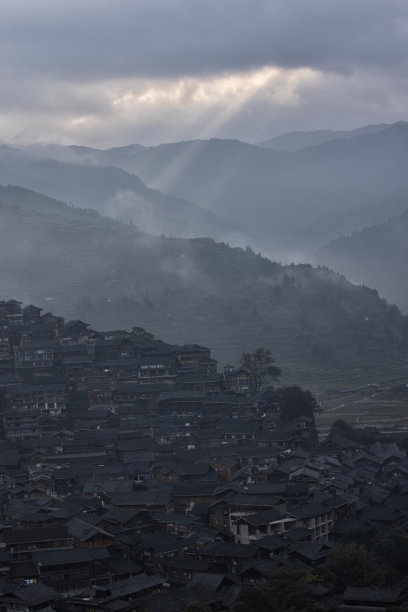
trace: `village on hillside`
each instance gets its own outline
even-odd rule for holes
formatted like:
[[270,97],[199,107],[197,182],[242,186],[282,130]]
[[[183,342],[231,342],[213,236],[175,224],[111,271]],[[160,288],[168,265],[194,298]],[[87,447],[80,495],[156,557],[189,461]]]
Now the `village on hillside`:
[[250,371],[226,365],[220,372],[209,348],[193,344],[178,346],[159,341],[143,329],[96,331],[81,320],[69,321],[36,307],[11,299],[0,302],[0,610],[143,612],[181,612],[196,600],[198,610],[243,610],[241,599],[249,587],[256,590],[285,569],[297,576],[321,576],[309,585],[308,595],[319,610],[381,610],[408,602],[408,585],[395,567],[390,587],[368,574],[341,582],[327,578],[335,567],[336,551],[360,538],[366,543],[388,542],[408,528],[408,460],[404,448],[378,432],[332,431],[327,437],[318,437],[311,395],[299,388],[252,388]]

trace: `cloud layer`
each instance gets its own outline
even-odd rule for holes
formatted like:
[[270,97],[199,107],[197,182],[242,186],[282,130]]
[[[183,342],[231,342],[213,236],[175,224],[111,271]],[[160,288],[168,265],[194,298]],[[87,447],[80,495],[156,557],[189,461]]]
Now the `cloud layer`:
[[404,120],[405,79],[408,66],[408,4],[404,0],[257,0],[66,0],[3,0],[0,28],[0,136],[5,140],[50,140],[104,146],[140,141],[145,143],[208,136],[235,137],[254,141],[291,129],[355,127],[361,123]]

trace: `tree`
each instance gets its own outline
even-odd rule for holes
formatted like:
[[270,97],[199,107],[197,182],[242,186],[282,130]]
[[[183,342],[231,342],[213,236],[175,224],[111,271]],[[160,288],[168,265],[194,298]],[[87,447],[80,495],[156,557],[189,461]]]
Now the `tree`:
[[270,573],[268,586],[272,591],[276,599],[279,603],[279,612],[316,612],[322,610],[321,606],[315,602],[314,590],[320,581],[318,577],[307,573],[303,570],[291,567],[278,567]]
[[353,434],[352,433],[352,429],[344,420],[340,419],[338,419],[332,423],[329,434],[329,436],[333,437],[337,436],[344,437],[348,437]]
[[401,574],[406,575],[408,568],[408,533],[405,531],[396,529],[375,543],[374,549],[377,559],[380,563],[387,564],[391,566],[395,570]]
[[359,586],[383,585],[386,578],[386,573],[382,567],[377,563],[375,555],[364,546],[353,542],[338,545],[328,557],[324,565],[319,570],[328,583],[333,587],[336,592],[343,592],[347,586]]
[[329,433],[329,437],[334,437],[336,436],[345,437],[359,444],[364,445],[374,444],[377,440],[377,436],[374,434],[368,433],[362,430],[354,428],[340,419],[335,421],[332,425]]
[[278,391],[280,395],[279,404],[282,417],[284,421],[291,421],[296,418],[302,416],[314,417],[314,412],[317,407],[317,400],[309,390],[305,390],[296,385],[280,388]]
[[229,612],[277,612],[278,607],[275,595],[272,590],[266,586],[257,586],[255,587],[246,587],[241,593],[238,599],[231,608]]
[[154,339],[154,335],[149,332],[147,332],[144,328],[140,327],[132,327],[132,334],[136,342],[141,342],[139,343],[152,341]]
[[248,587],[242,590],[237,600],[229,610],[229,612],[322,612],[323,608],[315,601],[314,590],[319,581],[318,577],[306,574],[304,571],[292,568],[283,567],[272,570],[267,584],[252,587]]
[[252,353],[243,352],[241,356],[240,360],[241,368],[248,373],[250,381],[250,388],[252,392],[258,392],[264,388],[273,381],[279,378],[281,374],[281,369],[276,365],[271,355],[271,350],[259,347]]
[[66,418],[66,424],[68,427],[72,427],[76,418],[78,418],[88,412],[90,406],[87,392],[77,391],[72,391],[68,396]]

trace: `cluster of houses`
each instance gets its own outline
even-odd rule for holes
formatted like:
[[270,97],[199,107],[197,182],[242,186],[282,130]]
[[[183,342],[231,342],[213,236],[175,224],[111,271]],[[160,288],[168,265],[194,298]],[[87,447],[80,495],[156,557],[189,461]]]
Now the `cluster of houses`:
[[[323,563],[341,536],[357,530],[378,538],[396,527],[407,527],[408,491],[408,461],[404,451],[380,438],[368,448],[345,438],[328,438],[318,444],[313,417],[300,416],[290,422],[282,420],[278,395],[250,394],[247,373],[228,368],[220,374],[208,348],[196,345],[174,346],[154,339],[142,330],[97,332],[81,321],[69,321],[13,300],[0,302],[0,610],[143,612],[182,612],[190,601],[197,600],[215,610],[226,610],[237,600],[244,587],[264,583],[277,567],[290,565],[310,570]],[[316,597],[328,610],[366,608],[373,592],[348,590],[340,601],[322,588],[316,590]],[[387,605],[400,603],[403,590],[380,594]]]

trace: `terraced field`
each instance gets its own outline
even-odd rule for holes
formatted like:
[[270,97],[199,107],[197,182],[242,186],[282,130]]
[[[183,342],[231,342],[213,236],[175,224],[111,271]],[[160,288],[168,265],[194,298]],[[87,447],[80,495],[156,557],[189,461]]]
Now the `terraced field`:
[[408,428],[408,376],[401,373],[401,378],[375,385],[369,385],[364,388],[347,391],[327,393],[321,398],[321,404],[322,412],[316,416],[317,425],[321,434],[327,433],[331,425],[335,420],[340,419],[353,426],[373,426],[393,431],[406,427]]

